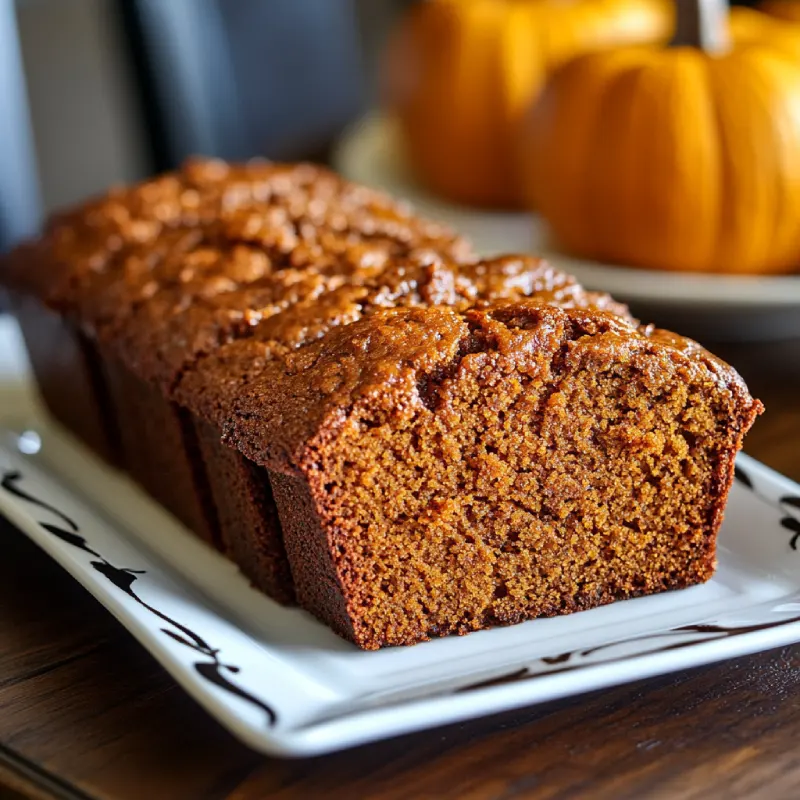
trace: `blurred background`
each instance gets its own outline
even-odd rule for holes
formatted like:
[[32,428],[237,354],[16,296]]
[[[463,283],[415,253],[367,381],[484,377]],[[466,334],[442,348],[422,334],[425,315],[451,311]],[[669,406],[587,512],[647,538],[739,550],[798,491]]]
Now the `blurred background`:
[[[410,198],[422,212],[451,223],[473,238],[480,252],[542,251],[590,287],[606,289],[628,301],[639,315],[707,341],[771,342],[764,354],[783,352],[773,344],[800,335],[800,166],[800,120],[789,119],[800,100],[800,22],[800,0],[760,0],[758,14],[745,7],[730,10],[730,37],[736,47],[765,44],[797,64],[784,67],[768,103],[744,112],[714,144],[731,162],[755,148],[782,153],[780,165],[742,173],[739,193],[747,205],[760,189],[777,192],[784,246],[768,232],[755,250],[736,238],[747,226],[730,224],[717,250],[697,258],[691,239],[704,238],[700,222],[686,238],[681,231],[694,220],[695,191],[687,177],[708,165],[702,159],[673,174],[666,166],[671,155],[650,156],[648,137],[640,137],[637,170],[661,181],[638,191],[675,200],[657,204],[675,213],[654,213],[634,195],[618,202],[643,209],[636,225],[607,217],[607,230],[596,229],[584,249],[560,245],[580,219],[597,217],[574,210],[587,201],[601,210],[615,205],[578,177],[569,200],[561,184],[574,153],[559,150],[565,130],[550,131],[550,142],[527,133],[522,150],[540,163],[516,159],[516,128],[558,67],[587,51],[609,51],[632,44],[661,48],[682,25],[701,7],[728,15],[728,3],[716,0],[391,0],[0,0],[0,251],[37,230],[46,214],[109,188],[175,167],[188,155],[200,153],[234,159],[262,156],[279,160],[310,159],[328,163],[348,176]],[[596,95],[587,87],[554,95],[575,115]],[[697,123],[664,102],[663,114],[672,114],[676,148]],[[587,152],[591,163],[618,166],[599,146]],[[736,155],[724,152],[736,135],[746,139]],[[734,219],[721,194],[717,217]],[[649,101],[645,92],[628,103],[643,110]],[[562,161],[549,183],[542,170]],[[736,195],[726,177],[726,195]]]
[[[274,158],[326,158],[331,143],[346,125],[369,107],[375,96],[378,53],[395,18],[408,3],[401,0],[19,0],[0,0],[0,113],[5,119],[0,131],[5,148],[0,176],[5,194],[16,194],[18,204],[32,191],[21,182],[32,179],[21,161],[36,167],[36,188],[44,213],[102,191],[114,182],[129,182],[176,165],[186,154],[200,152],[235,158],[264,155]],[[11,219],[0,222],[5,245],[14,236]],[[28,113],[15,85],[24,86],[30,108]],[[28,148],[22,138],[32,134],[32,152],[19,155]],[[9,153],[12,136],[17,138],[14,157]],[[14,74],[20,64],[25,76]],[[21,218],[13,225],[26,226]]]
[[5,246],[31,223],[27,216],[76,202],[117,182],[129,182],[174,166],[188,154],[200,152],[230,158],[262,156],[278,159],[329,159],[331,146],[346,125],[377,105],[381,57],[389,34],[416,0],[0,0],[0,128],[5,154],[0,156],[0,183],[4,197],[16,197],[0,206],[0,244]]

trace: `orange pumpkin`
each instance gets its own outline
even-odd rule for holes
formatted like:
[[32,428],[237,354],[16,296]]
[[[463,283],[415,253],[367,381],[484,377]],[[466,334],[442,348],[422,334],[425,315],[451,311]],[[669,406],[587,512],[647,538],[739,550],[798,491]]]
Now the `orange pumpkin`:
[[399,117],[410,164],[421,183],[444,197],[468,204],[505,207],[519,206],[522,202],[512,154],[515,128],[551,70],[579,52],[626,43],[666,40],[671,29],[673,12],[668,0],[431,0],[415,5],[389,48],[389,104]]
[[785,273],[800,270],[800,37],[756,11],[732,13],[733,45],[713,53],[694,47],[624,49],[577,58],[556,73],[533,110],[525,152],[525,175],[531,199],[564,249],[584,257],[657,269],[739,273]]

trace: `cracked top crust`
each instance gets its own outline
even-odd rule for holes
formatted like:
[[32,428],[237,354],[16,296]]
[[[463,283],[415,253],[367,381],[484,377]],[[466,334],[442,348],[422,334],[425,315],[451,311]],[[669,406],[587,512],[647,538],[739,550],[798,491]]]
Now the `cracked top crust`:
[[553,380],[556,371],[563,368],[602,370],[631,365],[656,380],[660,371],[681,371],[686,380],[723,391],[737,417],[759,408],[736,371],[692,341],[636,322],[612,311],[591,306],[562,307],[537,297],[518,300],[482,301],[468,309],[445,307],[381,309],[352,323],[330,331],[325,337],[266,365],[259,377],[244,386],[224,427],[226,439],[250,458],[273,469],[294,472],[310,467],[317,447],[344,424],[376,425],[394,418],[421,413],[448,414],[448,393],[442,388],[463,369],[481,372],[487,389],[495,382],[527,375],[545,382]]
[[10,288],[40,297],[48,305],[72,317],[142,377],[170,385],[185,366],[223,342],[247,333],[260,319],[347,282],[361,282],[384,269],[391,260],[424,250],[457,263],[474,258],[467,243],[443,226],[415,216],[408,205],[369,188],[349,183],[326,169],[308,164],[276,164],[256,162],[236,166],[213,160],[190,160],[179,170],[131,187],[114,190],[104,197],[51,219],[41,240],[21,246],[4,262],[0,276]]
[[208,357],[200,359],[184,373],[175,391],[176,399],[202,416],[213,419],[220,425],[225,422],[231,403],[249,381],[256,377],[270,362],[282,363],[295,352],[341,328],[347,328],[360,320],[387,309],[444,306],[463,312],[479,303],[529,297],[564,307],[592,307],[630,318],[626,307],[604,294],[587,292],[571,278],[540,259],[527,256],[510,256],[461,264],[444,260],[429,250],[390,261],[378,272],[347,279],[302,297],[269,315],[265,314],[240,337],[224,344]]

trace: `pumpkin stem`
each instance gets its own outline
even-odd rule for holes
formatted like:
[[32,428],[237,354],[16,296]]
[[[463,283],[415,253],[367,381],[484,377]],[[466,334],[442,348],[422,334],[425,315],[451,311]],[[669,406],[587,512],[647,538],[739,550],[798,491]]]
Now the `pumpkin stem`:
[[720,53],[728,49],[730,44],[728,25],[729,6],[727,0],[675,0],[677,13],[675,34],[671,43],[672,46],[692,46],[709,53]]

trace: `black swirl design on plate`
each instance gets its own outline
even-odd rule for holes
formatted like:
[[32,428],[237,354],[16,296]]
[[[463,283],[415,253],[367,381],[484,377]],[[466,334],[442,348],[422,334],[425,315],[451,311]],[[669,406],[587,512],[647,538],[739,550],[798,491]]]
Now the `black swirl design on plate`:
[[790,547],[794,550],[798,550],[798,540],[800,540],[800,521],[790,516],[788,516],[781,519],[780,525],[788,530],[793,534],[790,540]]
[[[677,627],[660,633],[648,634],[612,642],[592,648],[562,653],[555,656],[544,657],[539,660],[544,665],[562,665],[555,669],[544,669],[540,666],[522,667],[508,673],[460,687],[455,691],[458,693],[469,692],[515,682],[547,677],[561,673],[583,669],[589,666],[606,665],[624,661],[634,657],[671,651],[717,640],[770,629],[793,623],[800,622],[800,615],[794,617],[747,625],[727,626],[716,624],[696,624]],[[622,645],[653,640],[659,641],[664,639],[679,639],[643,649],[639,652],[588,663],[584,662],[584,658]],[[684,639],[684,635],[693,633],[700,634],[701,638]]]
[[20,488],[17,484],[21,478],[21,474],[17,471],[9,471],[4,473],[3,477],[0,484],[6,491],[20,499],[24,500],[48,511],[61,519],[72,531],[77,532],[79,529],[77,524],[71,518],[55,507],[40,499],[35,498]]
[[63,525],[37,521],[42,528],[62,541],[92,556],[91,567],[140,606],[169,626],[160,628],[161,632],[168,636],[174,641],[198,653],[203,658],[193,662],[193,668],[202,678],[261,709],[265,713],[268,725],[273,727],[277,722],[277,715],[273,708],[232,681],[227,675],[240,673],[240,668],[222,661],[219,649],[213,647],[197,633],[148,603],[138,595],[134,588],[135,581],[147,571],[114,566],[89,545],[75,521],[49,503],[32,495],[20,487],[23,476],[18,470],[4,472],[0,482],[0,487],[17,498],[43,509],[57,517]]
[[796,552],[800,543],[800,520],[797,515],[800,510],[800,496],[794,495],[784,495],[776,503],[762,494],[749,474],[737,463],[734,474],[737,481],[761,499],[779,510],[783,515],[780,521],[781,527],[790,532],[789,547]]

